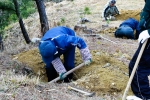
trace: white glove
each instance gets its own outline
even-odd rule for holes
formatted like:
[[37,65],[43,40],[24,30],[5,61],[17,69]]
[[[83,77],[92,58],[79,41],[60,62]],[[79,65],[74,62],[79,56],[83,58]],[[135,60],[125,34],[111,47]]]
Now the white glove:
[[127,96],[126,100],[143,100],[139,98],[140,97],[132,96]]
[[112,21],[116,19],[114,16],[110,16],[110,20]]
[[139,44],[140,42],[143,43],[144,43],[145,40],[149,38],[150,38],[150,36],[148,32],[148,30],[145,30],[141,32],[138,39]]
[[35,37],[31,39],[31,42],[35,43],[41,40],[41,38],[35,38]]
[[84,65],[88,66],[89,65],[91,64],[92,60],[93,59],[89,59],[89,60],[84,61]]

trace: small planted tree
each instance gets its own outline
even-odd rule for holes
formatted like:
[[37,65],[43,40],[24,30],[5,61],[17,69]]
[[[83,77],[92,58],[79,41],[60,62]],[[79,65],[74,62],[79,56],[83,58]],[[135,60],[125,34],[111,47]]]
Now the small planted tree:
[[88,15],[91,14],[89,7],[85,7],[84,10],[83,14],[84,12],[84,15]]
[[91,12],[89,8],[90,7],[83,7],[85,8],[81,11],[80,11],[79,15],[80,13],[80,21],[78,21],[82,24],[86,23],[84,22],[89,22],[89,20],[85,18],[87,14],[88,15],[92,13]]

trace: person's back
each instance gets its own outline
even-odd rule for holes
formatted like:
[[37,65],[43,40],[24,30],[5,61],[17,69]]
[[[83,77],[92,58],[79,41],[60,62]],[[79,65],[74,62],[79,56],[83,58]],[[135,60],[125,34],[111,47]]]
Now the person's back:
[[42,38],[42,41],[49,39],[51,39],[63,34],[66,34],[74,36],[75,34],[75,32],[71,29],[66,27],[60,26],[52,28],[46,32]]
[[[119,38],[126,37],[129,39],[138,39],[138,38],[140,31],[139,23],[136,19],[132,18],[128,18],[128,19],[122,22],[119,26],[119,27],[115,32],[115,37],[121,37]],[[134,31],[136,30],[136,32],[134,35]]]
[[128,25],[129,26],[134,30],[135,29],[140,30],[139,27],[139,23],[136,19],[132,18],[128,18],[127,20],[123,21],[120,25],[120,26],[124,25]]

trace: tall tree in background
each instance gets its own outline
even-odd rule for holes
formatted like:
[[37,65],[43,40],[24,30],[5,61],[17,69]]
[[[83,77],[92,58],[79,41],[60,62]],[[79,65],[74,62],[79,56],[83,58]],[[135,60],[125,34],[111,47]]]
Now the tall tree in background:
[[[4,33],[3,32],[3,31],[5,28],[6,27],[10,24],[18,21],[18,18],[16,14],[15,6],[13,0],[0,0],[0,32]],[[22,18],[26,18],[33,13],[37,12],[36,11],[36,8],[35,1],[31,0],[17,0],[18,2],[20,14]]]
[[5,0],[0,0],[0,32],[2,35],[2,31],[5,27],[6,26],[9,24],[8,18],[9,20],[9,18],[12,14],[13,13],[15,12],[14,7],[11,1],[9,0],[10,1],[7,0],[3,1]]
[[[2,32],[5,27],[13,22],[15,22],[19,20],[19,22],[21,29],[22,32],[25,40],[27,42],[25,43],[30,43],[30,40],[25,28],[22,18],[23,16],[23,18],[27,18],[28,16],[36,11],[35,8],[36,8],[35,5],[36,4],[37,6],[38,12],[39,12],[41,27],[41,32],[43,36],[45,33],[49,28],[49,26],[45,10],[45,6],[43,0],[36,0],[33,1],[33,0],[0,0],[0,32]],[[35,2],[36,3],[34,5],[34,2],[35,1]],[[33,4],[34,6],[33,8]]]
[[19,6],[17,0],[13,0],[15,7],[16,14],[18,18],[19,22],[22,32],[27,44],[29,44],[31,42],[29,37],[26,31],[24,24],[20,15]]
[[45,8],[45,6],[43,0],[35,0],[36,2],[36,3],[38,10],[40,18],[41,28],[42,35],[44,35],[46,32],[47,31],[49,30],[49,26],[46,13]]

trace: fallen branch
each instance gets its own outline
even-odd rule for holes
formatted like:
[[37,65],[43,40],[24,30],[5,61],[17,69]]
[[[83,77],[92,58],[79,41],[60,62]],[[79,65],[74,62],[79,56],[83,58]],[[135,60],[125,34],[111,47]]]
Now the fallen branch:
[[102,36],[98,34],[80,34],[82,37],[82,35],[85,36],[92,36],[104,39],[105,40],[106,40],[115,44],[117,44],[117,43],[106,38],[105,38]]

